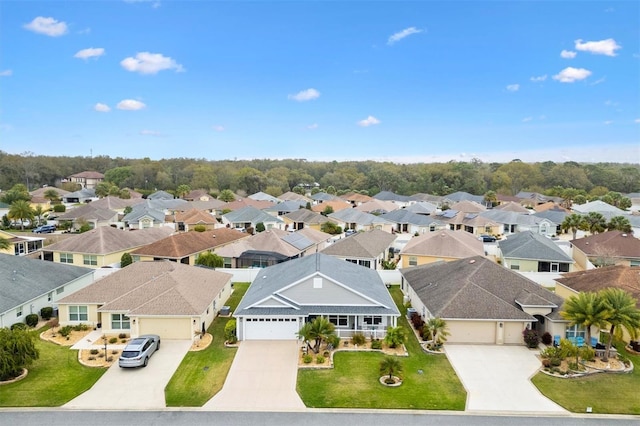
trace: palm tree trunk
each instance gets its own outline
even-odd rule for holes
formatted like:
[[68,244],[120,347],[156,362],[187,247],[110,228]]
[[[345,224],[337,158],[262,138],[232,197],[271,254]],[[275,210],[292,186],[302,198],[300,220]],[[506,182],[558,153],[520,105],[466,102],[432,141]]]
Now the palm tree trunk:
[[610,354],[610,350],[615,329],[615,325],[611,325],[610,333],[602,360],[603,362],[607,362]]

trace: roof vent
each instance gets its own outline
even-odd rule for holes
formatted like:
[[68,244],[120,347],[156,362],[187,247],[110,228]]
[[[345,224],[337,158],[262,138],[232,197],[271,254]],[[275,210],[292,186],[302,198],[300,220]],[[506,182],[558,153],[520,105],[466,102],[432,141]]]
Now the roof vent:
[[471,259],[469,262],[469,264],[473,264],[477,261],[475,259]]
[[622,237],[627,237],[628,236],[625,232],[624,234],[623,232]]

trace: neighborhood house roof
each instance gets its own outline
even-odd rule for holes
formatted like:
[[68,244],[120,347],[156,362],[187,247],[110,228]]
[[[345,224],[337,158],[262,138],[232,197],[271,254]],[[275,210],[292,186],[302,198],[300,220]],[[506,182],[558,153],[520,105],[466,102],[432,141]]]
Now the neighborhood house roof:
[[617,257],[634,258],[640,258],[640,240],[630,234],[615,230],[596,234],[583,238],[572,240],[571,243],[582,252],[590,256],[594,256],[609,255]]
[[263,211],[251,206],[247,206],[245,207],[228,213],[222,216],[230,223],[251,223],[256,224],[262,222],[269,222],[284,223],[282,219],[271,215]]
[[135,248],[151,243],[167,236],[172,232],[170,228],[151,228],[132,231],[126,231],[107,226],[102,226],[66,239],[52,245],[46,246],[45,251],[97,254],[107,254]]
[[574,263],[573,259],[568,255],[550,239],[544,236],[529,231],[525,231],[508,236],[506,239],[500,240],[498,244],[504,258],[521,259],[527,259],[545,261],[552,261],[570,263]]
[[395,236],[387,232],[380,230],[372,230],[368,232],[360,232],[348,237],[339,240],[322,251],[323,254],[340,257],[359,258],[373,258],[377,257],[388,249],[395,240]]
[[640,269],[622,265],[616,265],[569,273],[564,273],[561,277],[554,279],[559,283],[577,292],[596,292],[606,288],[619,288],[631,294],[637,301],[637,305],[640,309]]
[[175,234],[151,243],[130,253],[133,255],[143,255],[166,258],[180,258],[204,251],[216,248],[244,238],[248,238],[248,234],[240,232],[234,229],[224,228],[221,228],[210,231],[198,232],[190,232]]
[[400,253],[406,255],[415,255],[450,258],[463,258],[484,255],[484,243],[468,232],[464,231],[441,230],[424,234],[417,237],[413,237],[405,246]]
[[392,223],[383,218],[367,213],[361,212],[355,209],[351,208],[338,211],[330,214],[329,217],[346,223],[355,223],[362,226],[372,225],[379,224],[388,224]]

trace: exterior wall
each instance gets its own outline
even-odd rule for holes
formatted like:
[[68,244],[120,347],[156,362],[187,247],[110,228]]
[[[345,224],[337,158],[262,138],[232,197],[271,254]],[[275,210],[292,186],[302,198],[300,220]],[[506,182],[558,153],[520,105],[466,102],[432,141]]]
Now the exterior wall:
[[560,283],[556,283],[555,292],[556,294],[564,299],[568,299],[567,298],[575,295],[579,293],[571,289]]
[[533,260],[519,259],[506,258],[502,257],[503,264],[507,269],[511,269],[511,264],[518,264],[520,268],[515,271],[522,272],[538,272],[538,261]]
[[[58,306],[59,312],[58,316],[59,320],[59,324],[62,326],[68,325],[87,324],[95,327],[97,323],[101,322],[102,315],[98,312],[98,305],[92,304],[73,303],[71,304],[62,304]],[[69,306],[87,306],[87,311],[88,317],[87,321],[69,321]]]
[[[84,255],[93,255],[88,253],[71,253],[73,256],[73,263],[64,263],[87,268],[96,269],[108,266],[119,266],[120,261],[123,254],[134,249],[135,248],[130,249],[104,255],[100,254],[96,255],[97,265],[92,265],[84,264]],[[63,252],[53,251],[53,262],[60,263],[60,254],[69,252]]]
[[496,321],[459,321],[450,319],[446,319],[447,324],[449,329],[450,335],[447,339],[447,343],[468,343],[491,344],[495,344],[497,335],[496,330]]
[[371,301],[367,300],[353,292],[346,289],[322,277],[322,288],[314,288],[314,279],[309,279],[294,286],[280,293],[285,297],[298,301],[300,303],[306,303],[312,305],[329,305],[334,304],[336,300],[339,300],[341,305],[374,305]]
[[580,250],[573,246],[572,252],[572,256],[576,263],[578,265],[584,270],[588,268],[589,260],[586,254]]
[[163,339],[193,339],[195,332],[199,330],[200,317],[193,317],[196,321],[196,330],[193,329],[191,317],[137,317],[136,321],[138,325],[136,330],[137,334],[135,336],[133,328],[130,336],[135,337],[146,334],[157,334]]
[[[567,322],[550,321],[546,321],[545,324],[546,331],[550,333],[553,336],[560,336],[560,338],[565,338],[566,334],[565,332],[566,328]],[[592,336],[596,336],[595,334]]]
[[[401,257],[401,264],[402,264],[400,268],[407,268],[413,266],[418,266],[432,263],[440,261],[449,261],[460,260],[457,258],[438,257],[418,255],[402,254]],[[416,257],[417,265],[409,265],[410,257]]]

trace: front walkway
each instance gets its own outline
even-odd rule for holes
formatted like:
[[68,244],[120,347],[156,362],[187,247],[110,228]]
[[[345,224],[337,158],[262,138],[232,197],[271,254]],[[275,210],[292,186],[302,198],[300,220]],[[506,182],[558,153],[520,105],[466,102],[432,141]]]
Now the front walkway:
[[467,411],[499,411],[522,412],[546,414],[555,413],[559,414],[568,412],[554,402],[543,396],[529,380],[538,370],[541,364],[537,357],[538,351],[528,349],[523,346],[479,345],[463,345],[445,344],[445,351],[448,358],[467,391]]
[[203,406],[203,410],[236,411],[297,411],[304,410],[305,406],[296,391],[298,357],[300,350],[297,341],[259,341],[241,341],[222,390]]

